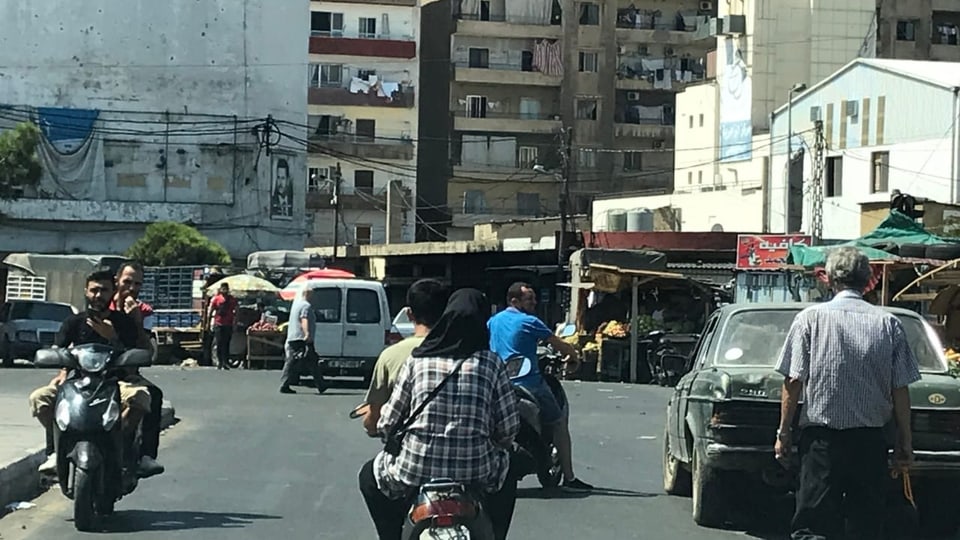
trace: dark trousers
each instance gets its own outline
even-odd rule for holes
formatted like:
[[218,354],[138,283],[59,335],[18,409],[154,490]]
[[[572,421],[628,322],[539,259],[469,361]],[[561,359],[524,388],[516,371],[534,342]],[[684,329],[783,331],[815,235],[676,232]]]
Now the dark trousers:
[[229,353],[233,329],[231,325],[216,326],[217,353],[218,367],[228,367]]
[[162,390],[158,387],[152,385],[147,387],[151,396],[151,407],[149,413],[145,415],[142,421],[141,432],[141,456],[148,456],[155,459],[158,457],[159,439],[160,438],[163,394]]
[[[373,460],[369,460],[361,469],[359,475],[359,487],[375,525],[380,540],[400,540],[404,521],[411,504],[409,499],[392,500],[386,497],[378,488],[373,471]],[[515,508],[517,481],[513,475],[509,475],[502,488],[499,492],[487,495],[484,500],[484,507],[492,523],[495,540],[505,540]]]
[[[882,430],[878,428],[835,430],[819,427],[804,428],[800,437],[800,457],[801,461],[800,484],[796,499],[796,510],[792,526],[794,540],[817,540],[843,538],[854,540],[882,538],[885,503],[884,488],[888,477],[887,446]],[[845,526],[849,526],[849,536],[845,536]]]
[[281,387],[285,388],[293,384],[298,384],[300,374],[305,372],[312,377],[315,388],[319,390],[323,387],[324,382],[321,370],[319,366],[319,359],[311,344],[300,341],[288,343],[285,347],[285,360],[281,375]]

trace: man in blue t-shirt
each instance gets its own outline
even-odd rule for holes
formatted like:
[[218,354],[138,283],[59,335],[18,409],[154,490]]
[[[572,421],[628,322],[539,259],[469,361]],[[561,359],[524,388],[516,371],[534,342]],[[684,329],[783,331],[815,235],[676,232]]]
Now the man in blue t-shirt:
[[568,489],[589,491],[594,487],[574,477],[572,461],[572,446],[568,423],[568,417],[561,409],[552,391],[539,372],[537,348],[539,343],[545,341],[565,357],[568,363],[579,363],[576,349],[553,334],[545,324],[534,315],[537,303],[536,294],[531,285],[519,281],[510,286],[507,295],[508,308],[493,316],[488,322],[491,339],[491,350],[503,360],[515,355],[520,355],[533,361],[531,373],[512,381],[531,391],[539,402],[542,422],[554,426],[554,442],[559,456],[564,478],[563,486]]

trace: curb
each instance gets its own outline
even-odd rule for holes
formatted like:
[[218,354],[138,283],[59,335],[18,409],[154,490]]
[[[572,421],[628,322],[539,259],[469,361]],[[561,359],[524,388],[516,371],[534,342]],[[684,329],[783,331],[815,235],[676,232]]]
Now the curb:
[[[38,469],[46,460],[46,449],[42,447],[29,453],[21,459],[9,464],[0,466],[0,517],[5,514],[5,506],[11,502],[26,501],[34,498],[42,492],[41,483],[41,476]],[[162,407],[161,416],[161,431],[167,429],[176,422],[175,409],[169,401],[165,400]]]

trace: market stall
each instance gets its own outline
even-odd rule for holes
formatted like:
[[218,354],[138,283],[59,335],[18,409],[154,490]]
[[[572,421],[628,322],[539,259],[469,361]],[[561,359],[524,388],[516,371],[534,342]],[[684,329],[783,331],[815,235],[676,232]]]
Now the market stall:
[[651,367],[647,361],[648,348],[651,343],[646,336],[656,329],[676,337],[679,344],[693,341],[680,336],[689,336],[696,333],[716,304],[718,290],[676,273],[652,270],[633,269],[604,264],[589,264],[587,271],[589,281],[575,285],[582,291],[588,291],[593,300],[590,306],[584,301],[576,317],[576,333],[565,339],[582,350],[584,362],[581,378],[588,378],[587,372],[594,367],[601,379],[645,383],[652,379]]
[[[209,285],[204,291],[208,297],[215,296],[222,283],[229,285],[231,293],[238,301],[238,305],[233,333],[235,337],[231,342],[229,357],[233,367],[269,367],[273,364],[282,364],[284,359],[283,346],[285,336],[280,330],[278,324],[283,322],[289,315],[289,303],[279,297],[279,288],[267,280],[247,274],[236,274],[222,279]],[[216,357],[216,345],[214,341],[212,355]]]

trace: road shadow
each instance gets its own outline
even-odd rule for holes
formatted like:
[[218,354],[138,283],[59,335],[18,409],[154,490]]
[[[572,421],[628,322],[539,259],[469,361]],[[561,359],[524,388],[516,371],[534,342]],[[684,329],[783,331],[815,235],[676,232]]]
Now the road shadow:
[[103,533],[133,533],[151,531],[174,531],[208,529],[234,529],[243,528],[259,520],[279,520],[281,516],[247,513],[180,511],[129,510],[118,512],[104,521]]
[[517,499],[581,499],[589,497],[615,497],[638,498],[651,498],[660,496],[659,494],[599,487],[595,487],[592,491],[587,492],[569,491],[558,488],[553,489],[535,488],[517,488]]

